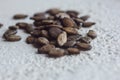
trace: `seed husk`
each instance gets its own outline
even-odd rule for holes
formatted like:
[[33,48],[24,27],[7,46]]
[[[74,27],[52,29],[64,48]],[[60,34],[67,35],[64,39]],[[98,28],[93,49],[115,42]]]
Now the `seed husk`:
[[28,17],[26,14],[15,14],[13,17],[13,19],[24,19]]
[[84,15],[86,16],[81,16],[80,19],[82,19],[84,21],[88,20],[90,17],[89,15]]
[[86,43],[89,43],[93,40],[89,37],[85,36],[86,37],[82,37],[81,36],[80,41]]
[[95,31],[93,30],[89,30],[89,33],[88,31],[87,36],[91,37],[93,39],[97,37],[97,35]]
[[63,46],[67,41],[67,33],[66,32],[62,32],[61,35],[60,33],[57,39],[57,40],[59,46]]
[[47,38],[43,37],[39,37],[37,40],[37,43],[40,45],[44,45],[49,44],[49,40]]
[[75,26],[75,22],[70,18],[65,17],[65,19],[64,17],[61,21],[63,26],[66,27],[74,27]]
[[60,28],[54,27],[52,28],[50,28],[49,31],[50,36],[54,38],[57,38],[59,34],[63,32]]
[[55,48],[55,46],[50,44],[47,44],[45,45],[40,48],[38,48],[38,52],[41,53],[46,53],[46,54],[53,48]]
[[94,23],[96,22],[84,22],[82,25],[82,27],[87,27],[85,28],[90,27],[96,24]]
[[72,55],[75,54],[79,54],[80,52],[81,51],[77,48],[69,48],[67,49],[70,55],[71,53]]
[[92,49],[92,46],[90,44],[86,43],[80,43],[82,42],[76,44],[80,50],[88,50]]
[[28,23],[23,22],[20,22],[16,23],[16,26],[19,26],[20,29],[26,29],[26,28],[28,25]]
[[68,27],[64,27],[63,30],[64,30],[69,34],[79,34],[77,29],[76,28]]
[[26,39],[26,43],[31,44],[35,42],[35,38],[31,36],[28,36]]
[[12,42],[21,40],[21,37],[16,35],[10,35],[4,39],[8,40],[6,41],[11,41]]
[[49,56],[52,57],[59,57],[64,56],[65,51],[63,49],[57,48],[52,48],[49,52]]

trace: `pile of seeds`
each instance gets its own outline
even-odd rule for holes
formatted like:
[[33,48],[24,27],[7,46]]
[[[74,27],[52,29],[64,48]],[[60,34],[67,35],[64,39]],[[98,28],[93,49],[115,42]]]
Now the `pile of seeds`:
[[[44,12],[36,13],[31,17],[29,18],[34,21],[33,24],[31,24],[23,22],[19,22],[14,26],[10,26],[8,30],[4,33],[3,38],[8,41],[17,41],[21,40],[21,37],[17,35],[16,36],[17,30],[17,29],[21,29],[25,31],[26,33],[31,34],[26,38],[26,42],[29,44],[31,44],[36,48],[38,48],[38,53],[41,54],[46,54],[51,57],[60,57],[66,55],[70,55],[79,54],[81,50],[82,51],[90,50],[92,47],[90,44],[90,43],[97,35],[95,31],[91,30],[89,30],[86,34],[86,36],[82,36],[78,31],[79,30],[82,28],[88,28],[96,24],[93,22],[89,22],[86,20],[90,17],[87,15],[79,17],[79,12],[75,11],[76,10],[71,10],[65,11],[58,9],[50,9]],[[17,14],[13,16],[13,19],[24,19],[28,16],[24,14]]]

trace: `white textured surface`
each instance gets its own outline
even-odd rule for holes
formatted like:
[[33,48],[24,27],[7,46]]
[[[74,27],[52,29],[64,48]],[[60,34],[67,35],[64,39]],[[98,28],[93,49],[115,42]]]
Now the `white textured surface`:
[[[4,23],[4,27],[0,30],[0,80],[120,80],[120,0],[0,0],[0,22]],[[26,13],[30,15],[31,16],[34,12],[43,11],[52,7],[57,7],[65,10],[68,9],[73,9],[77,10],[81,12],[81,16],[83,14],[87,14],[91,15],[90,21],[95,21],[97,24],[92,28],[97,31],[98,35],[97,39],[95,39],[92,43],[93,48],[91,51],[85,52],[81,52],[81,54],[76,56],[67,56],[60,58],[55,59],[46,57],[45,55],[42,55],[34,54],[38,51],[32,47],[32,46],[25,43],[25,37],[28,35],[19,30],[19,35],[21,35],[23,39],[19,42],[13,42],[15,43],[8,42],[4,42],[1,38],[3,32],[7,29],[8,25],[14,25],[17,21],[11,20],[11,16],[16,13]],[[28,19],[24,20],[27,22],[32,22]],[[87,29],[84,31],[88,31]]]

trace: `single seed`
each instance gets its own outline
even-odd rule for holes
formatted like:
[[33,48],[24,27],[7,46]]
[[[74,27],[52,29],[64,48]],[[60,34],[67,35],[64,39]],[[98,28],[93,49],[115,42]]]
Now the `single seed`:
[[80,41],[86,43],[89,43],[93,40],[91,38],[86,36],[87,37],[82,37],[81,36]]
[[41,36],[41,32],[38,30],[33,30],[30,34],[35,37],[40,37]]
[[55,48],[55,46],[50,44],[46,44],[48,45],[45,45],[38,49],[38,52],[41,53],[46,53],[46,54],[53,48]]
[[26,28],[27,29],[25,29],[27,33],[31,33],[34,29],[33,29],[32,25],[29,24]]
[[80,50],[88,50],[92,49],[92,46],[90,44],[86,43],[78,43],[76,44]]
[[93,39],[97,37],[97,35],[95,31],[91,30],[88,30],[90,31],[86,34]]
[[2,22],[1,24],[0,22],[0,29],[3,25]]
[[26,28],[28,25],[28,23],[23,22],[20,22],[16,23],[16,26],[19,26],[20,29],[26,29]]
[[42,22],[40,21],[35,21],[33,24],[37,27],[42,26]]
[[60,28],[54,27],[52,28],[50,28],[49,31],[50,36],[54,38],[57,38],[59,34],[63,32]]
[[63,49],[57,48],[52,48],[49,52],[49,56],[52,57],[59,57],[64,56],[65,51]]
[[46,25],[55,24],[56,22],[52,20],[42,20],[42,25]]
[[80,52],[81,51],[77,48],[69,48],[67,49],[70,55],[71,53],[72,55],[75,54],[79,54]]
[[60,33],[57,39],[57,40],[59,46],[63,46],[67,41],[67,33],[66,32],[62,32],[61,35]]
[[49,42],[47,38],[43,37],[39,37],[37,40],[37,43],[41,45],[45,45],[50,43]]
[[82,19],[84,21],[88,20],[90,17],[89,15],[86,15],[79,18]]
[[58,13],[56,16],[56,18],[61,19],[66,18],[70,18],[70,16],[68,14],[64,13]]
[[67,41],[64,45],[64,47],[73,47],[76,43],[76,41],[70,40],[72,41]]
[[44,37],[49,38],[49,35],[47,30],[41,30],[41,36]]
[[64,30],[69,34],[79,34],[77,29],[75,28],[70,27],[66,27],[62,29]]
[[7,41],[12,41],[12,42],[21,40],[21,37],[16,35],[10,35],[7,37],[6,38]]
[[35,42],[35,38],[31,36],[28,36],[26,39],[26,43],[31,44]]
[[60,11],[61,13],[61,10],[56,8],[52,8],[54,9],[50,9],[45,12],[48,13],[51,15],[55,15],[59,13]]
[[13,19],[24,19],[28,17],[26,14],[15,14],[13,17]]
[[82,25],[82,27],[87,27],[85,28],[90,27],[96,24],[93,22],[84,22]]
[[77,34],[76,35],[72,35],[68,36],[68,41],[75,41],[79,40],[82,36],[83,35]]
[[62,25],[65,27],[74,27],[75,26],[75,22],[70,18],[66,18],[66,17],[62,19]]
[[3,38],[5,38],[5,39],[11,35],[15,35],[17,32],[17,30],[8,30],[3,34]]
[[16,30],[20,27],[17,26],[9,26],[9,30]]
[[74,10],[69,10],[65,12],[70,15],[72,17],[77,17],[79,13],[80,12],[78,12]]

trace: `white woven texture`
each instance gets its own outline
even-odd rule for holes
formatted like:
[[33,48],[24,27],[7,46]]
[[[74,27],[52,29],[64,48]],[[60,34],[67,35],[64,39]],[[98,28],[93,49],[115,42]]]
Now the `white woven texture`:
[[[0,22],[4,24],[4,25],[5,26],[0,29],[0,80],[120,80],[120,0],[0,0]],[[74,56],[66,56],[59,58],[55,59],[53,58],[49,58],[44,55],[36,54],[37,53],[37,49],[33,48],[32,46],[25,43],[25,38],[29,35],[24,33],[24,32],[20,30],[19,29],[18,34],[22,36],[22,40],[17,42],[7,42],[2,39],[2,35],[9,25],[13,25],[17,22],[23,21],[31,23],[33,22],[28,19],[30,18],[23,20],[12,20],[12,16],[16,13],[22,13],[29,14],[29,16],[31,16],[36,12],[41,12],[54,7],[56,7],[64,10],[73,9],[80,11],[81,15],[85,15],[87,14],[91,16],[91,18],[87,21],[95,21],[97,24],[90,29],[94,29],[97,32],[98,36],[95,40],[92,41],[91,45],[93,46],[92,50],[84,52],[82,52],[78,55]],[[89,29],[84,29],[80,30],[81,35],[82,34],[86,33]]]

